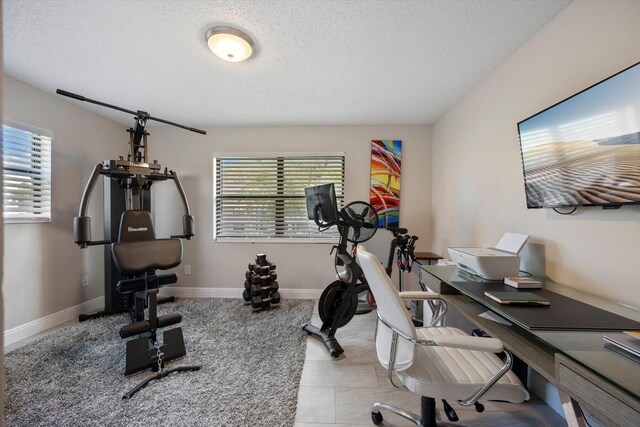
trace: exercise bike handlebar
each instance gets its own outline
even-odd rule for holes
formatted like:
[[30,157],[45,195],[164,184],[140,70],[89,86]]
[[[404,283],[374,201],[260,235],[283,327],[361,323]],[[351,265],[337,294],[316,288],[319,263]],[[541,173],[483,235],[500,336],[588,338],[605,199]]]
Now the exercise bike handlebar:
[[408,231],[406,228],[390,228],[387,230],[391,231],[394,237],[397,237],[401,235],[405,235],[409,232]]
[[84,97],[84,96],[69,92],[61,89],[56,89],[57,94],[81,101],[91,103],[123,112],[131,114],[137,118],[143,118],[147,120],[152,120],[201,134],[206,135],[206,131],[199,129],[183,125],[160,118],[154,117],[147,113],[142,111],[135,111],[127,109],[110,104]]

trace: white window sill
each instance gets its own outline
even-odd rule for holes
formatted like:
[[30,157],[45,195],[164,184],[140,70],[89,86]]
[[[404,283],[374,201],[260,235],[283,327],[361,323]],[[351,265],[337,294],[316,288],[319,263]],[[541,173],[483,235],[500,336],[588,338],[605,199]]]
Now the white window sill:
[[46,223],[50,223],[53,221],[50,219],[24,219],[4,218],[3,221],[4,224],[31,224]]
[[221,238],[212,240],[214,244],[229,243],[239,243],[262,244],[334,244],[334,245],[338,243],[339,237],[331,238],[275,238],[236,238]]

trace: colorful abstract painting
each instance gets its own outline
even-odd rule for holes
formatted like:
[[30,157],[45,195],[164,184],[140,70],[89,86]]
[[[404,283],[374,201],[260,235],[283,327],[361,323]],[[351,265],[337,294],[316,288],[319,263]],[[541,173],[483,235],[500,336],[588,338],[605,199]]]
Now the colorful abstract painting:
[[378,216],[378,228],[399,227],[399,221],[400,193],[401,173],[401,154],[402,140],[372,140],[371,149],[371,173],[370,196],[370,203],[376,211]]

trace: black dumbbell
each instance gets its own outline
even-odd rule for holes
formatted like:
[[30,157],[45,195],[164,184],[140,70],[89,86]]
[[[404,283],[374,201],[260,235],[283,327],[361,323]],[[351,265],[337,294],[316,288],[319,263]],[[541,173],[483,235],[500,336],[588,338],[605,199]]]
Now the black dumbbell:
[[271,271],[269,274],[269,276],[272,281],[277,279],[277,273],[275,271]]
[[264,287],[262,288],[262,292],[261,294],[263,299],[268,299],[270,294],[271,294],[271,289],[268,287]]
[[259,271],[260,275],[264,276],[269,274],[270,270],[268,266],[261,266],[260,268],[259,266]]
[[270,270],[275,270],[276,268],[276,264],[271,264],[270,262],[269,268],[270,266]]
[[262,306],[262,297],[259,295],[253,295],[251,299],[251,304],[254,309],[261,308]]
[[270,299],[272,304],[279,304],[281,300],[281,296],[280,296],[279,292],[273,292]]
[[269,299],[264,299],[262,302],[262,307],[263,309],[267,309],[269,308],[271,303]]
[[244,288],[248,291],[250,291],[251,287],[251,282],[249,280],[245,280],[244,284]]
[[253,274],[253,272],[249,270],[245,272],[245,278],[248,280],[250,280]]
[[264,266],[265,265],[267,261],[266,256],[265,254],[257,254],[256,257],[256,264],[260,266]]
[[260,296],[262,293],[262,287],[258,284],[252,284],[251,287],[251,295],[256,296]]
[[245,289],[243,292],[243,299],[246,301],[250,301],[251,299],[251,295],[250,291],[249,291]]
[[253,274],[251,277],[251,282],[254,284],[259,284],[260,282],[260,276],[256,274]]
[[248,269],[249,271],[253,271],[255,267],[255,264],[249,263],[248,265]]
[[271,291],[274,292],[278,291],[279,287],[279,283],[277,281],[273,281],[271,284]]

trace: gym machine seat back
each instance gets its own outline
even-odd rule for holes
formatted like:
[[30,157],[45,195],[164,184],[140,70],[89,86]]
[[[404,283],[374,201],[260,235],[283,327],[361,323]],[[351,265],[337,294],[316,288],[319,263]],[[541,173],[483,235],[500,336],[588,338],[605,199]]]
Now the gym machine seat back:
[[143,274],[148,271],[155,269],[166,270],[178,266],[182,260],[182,243],[180,239],[176,238],[156,239],[150,212],[142,210],[128,210],[123,213],[119,235],[119,241],[111,245],[113,259],[118,269],[122,274],[127,276]]

